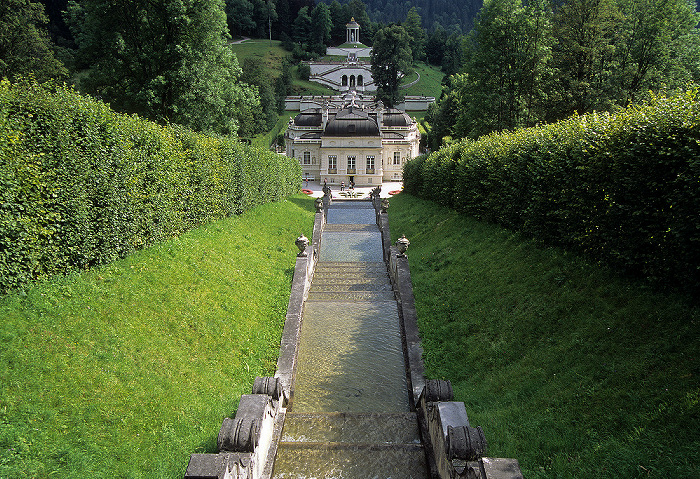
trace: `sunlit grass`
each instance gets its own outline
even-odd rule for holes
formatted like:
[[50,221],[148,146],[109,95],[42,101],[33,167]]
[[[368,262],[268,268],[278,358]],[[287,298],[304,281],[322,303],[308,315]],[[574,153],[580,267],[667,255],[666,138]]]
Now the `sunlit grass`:
[[471,424],[483,426],[492,456],[518,458],[526,478],[618,478],[643,477],[700,478],[700,325],[700,310],[688,298],[658,292],[558,249],[544,247],[509,231],[467,218],[434,204],[403,194],[392,198],[389,215],[394,240],[403,233],[410,240],[409,257],[428,377],[452,380],[457,400],[465,401]]
[[240,66],[246,58],[252,57],[261,59],[271,78],[276,78],[281,73],[281,66],[284,59],[292,55],[281,47],[281,42],[277,40],[270,41],[266,39],[250,39],[239,43],[230,45],[232,50],[236,55]]
[[432,96],[438,99],[442,91],[442,80],[444,75],[440,68],[420,62],[414,65],[415,72],[404,79],[401,84],[407,84],[415,80],[420,76],[418,83],[400,91],[404,95]]
[[216,437],[223,418],[234,414],[240,394],[249,392],[255,376],[274,373],[297,249],[293,242],[300,233],[310,236],[313,223],[313,202],[305,196],[295,196],[286,201],[262,206],[241,216],[216,222],[99,269],[38,284],[26,292],[0,297],[0,478],[31,477],[151,477],[182,478],[190,453],[216,451]]

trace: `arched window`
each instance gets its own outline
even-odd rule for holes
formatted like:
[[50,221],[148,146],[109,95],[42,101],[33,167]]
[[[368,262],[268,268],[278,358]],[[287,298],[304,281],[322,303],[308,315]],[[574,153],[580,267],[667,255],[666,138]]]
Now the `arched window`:
[[347,86],[348,84],[348,79],[347,75],[343,75],[342,78],[342,86]]
[[350,77],[350,88],[355,87],[355,77],[356,76],[352,75]]
[[363,86],[363,77],[362,75],[358,75],[357,80],[357,85],[359,86]]

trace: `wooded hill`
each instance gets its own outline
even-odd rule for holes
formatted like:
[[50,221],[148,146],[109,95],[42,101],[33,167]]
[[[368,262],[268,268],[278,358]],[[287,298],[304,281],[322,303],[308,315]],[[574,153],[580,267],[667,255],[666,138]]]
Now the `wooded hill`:
[[[423,21],[423,27],[432,30],[438,25],[448,31],[459,30],[467,33],[473,26],[475,18],[483,4],[483,0],[466,0],[457,2],[448,0],[406,0],[402,1],[384,0],[364,0],[370,20],[380,23],[402,22],[412,7],[416,8]],[[330,0],[323,0],[330,5]]]

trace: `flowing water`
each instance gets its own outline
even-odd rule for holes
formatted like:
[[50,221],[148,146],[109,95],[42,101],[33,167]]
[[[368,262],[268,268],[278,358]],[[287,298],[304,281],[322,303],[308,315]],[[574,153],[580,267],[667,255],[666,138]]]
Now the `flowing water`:
[[332,205],[328,212],[327,225],[322,235],[320,255],[304,311],[292,402],[287,416],[275,465],[274,478],[427,478],[424,453],[420,440],[415,412],[411,413],[397,306],[382,257],[381,234],[376,226],[374,210],[367,201]]

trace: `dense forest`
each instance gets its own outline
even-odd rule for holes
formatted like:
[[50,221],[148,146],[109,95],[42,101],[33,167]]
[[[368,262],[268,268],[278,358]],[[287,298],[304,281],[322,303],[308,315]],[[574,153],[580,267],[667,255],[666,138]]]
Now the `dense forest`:
[[[116,2],[105,0],[44,0],[41,4],[25,0],[6,0],[0,10],[0,76],[12,78],[31,74],[38,80],[73,80],[80,90],[109,102],[116,110],[138,114],[162,123],[179,123],[198,131],[246,137],[269,129],[283,109],[283,99],[290,91],[292,68],[296,63],[322,56],[326,48],[345,41],[345,25],[352,16],[361,26],[361,42],[372,45],[378,32],[390,27],[403,29],[411,47],[410,63],[422,62],[441,67],[445,75],[443,95],[426,116],[428,146],[434,150],[456,138],[471,137],[559,120],[575,113],[612,110],[641,100],[649,92],[673,91],[700,82],[700,38],[698,28],[697,2],[690,0],[502,0],[455,2],[418,0],[392,3],[381,0],[318,1],[314,0],[218,0],[207,2],[188,0]],[[291,54],[278,75],[265,75],[260,61],[239,62],[227,46],[229,40],[246,36],[278,39]],[[398,99],[396,91],[381,98]]]
[[433,128],[429,145],[435,150],[452,138],[476,138],[494,131],[510,130],[563,119],[572,115],[598,111],[611,111],[643,100],[650,92],[663,93],[691,87],[700,81],[700,40],[695,2],[684,0],[571,0],[564,2],[545,0],[493,0],[486,3],[477,17],[474,28],[464,39],[462,57],[455,75],[448,76],[442,98],[426,117]]
[[410,9],[415,7],[423,21],[423,25],[430,30],[440,27],[446,30],[468,32],[473,26],[474,19],[482,6],[484,0],[466,0],[457,2],[446,0],[406,0],[402,1],[382,0],[366,0],[367,11],[371,20],[380,23],[400,22],[405,19]]

